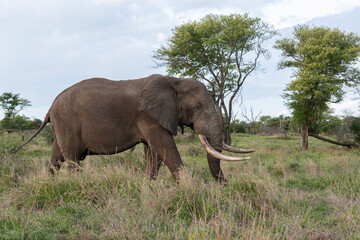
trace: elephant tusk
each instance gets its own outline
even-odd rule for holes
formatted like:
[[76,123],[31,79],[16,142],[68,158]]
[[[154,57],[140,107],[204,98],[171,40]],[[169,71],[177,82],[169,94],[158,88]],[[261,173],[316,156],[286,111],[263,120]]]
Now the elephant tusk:
[[222,149],[228,151],[228,152],[239,153],[251,153],[256,151],[252,149],[246,149],[236,148],[231,146],[224,143],[223,142]]
[[198,134],[198,136],[202,145],[203,148],[212,156],[218,159],[225,161],[244,161],[250,159],[250,157],[233,157],[224,155],[218,152],[214,149],[212,147],[208,142],[206,136],[202,134]]

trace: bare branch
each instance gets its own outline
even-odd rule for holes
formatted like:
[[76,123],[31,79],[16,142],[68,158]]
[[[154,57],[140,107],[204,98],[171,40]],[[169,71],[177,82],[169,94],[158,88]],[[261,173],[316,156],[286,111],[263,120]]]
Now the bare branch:
[[254,129],[254,134],[257,134],[258,129],[257,128],[256,124],[257,120],[261,113],[261,110],[255,117],[253,107],[250,108],[250,118],[248,115],[246,107],[245,106],[242,110],[242,114],[241,114],[250,124]]
[[241,116],[242,116],[248,120],[250,122],[256,122],[258,117],[259,117],[261,113],[261,109],[260,111],[255,117],[253,107],[250,108],[250,117],[248,116],[247,109],[245,106],[242,110],[242,112]]

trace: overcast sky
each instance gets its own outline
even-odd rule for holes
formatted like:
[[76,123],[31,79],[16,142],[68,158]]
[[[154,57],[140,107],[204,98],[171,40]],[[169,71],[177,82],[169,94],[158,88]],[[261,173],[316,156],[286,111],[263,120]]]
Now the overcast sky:
[[[277,70],[277,64],[280,58],[279,52],[271,47],[276,39],[290,36],[294,25],[305,23],[316,26],[323,25],[339,28],[347,32],[354,32],[360,35],[360,0],[244,0],[190,0],[150,0],[144,1],[112,0],[0,0],[0,94],[7,92],[19,93],[22,97],[31,101],[32,105],[21,112],[27,116],[43,119],[55,97],[64,89],[81,80],[92,77],[104,77],[115,80],[123,80],[144,77],[154,73],[166,74],[165,68],[155,68],[151,55],[161,44],[165,44],[174,27],[191,20],[199,20],[208,14],[248,13],[253,17],[258,17],[274,26],[282,34],[267,44],[273,58],[261,61],[261,69],[247,79],[243,89],[243,106],[253,107],[255,112],[261,111],[263,115],[277,116],[287,111],[281,96],[287,83],[291,81],[291,72],[287,70]],[[358,107],[359,101],[354,100],[350,93],[342,104],[333,106],[339,116],[345,107],[359,116]],[[0,110],[0,120],[4,113]],[[241,111],[238,105],[239,116]]]

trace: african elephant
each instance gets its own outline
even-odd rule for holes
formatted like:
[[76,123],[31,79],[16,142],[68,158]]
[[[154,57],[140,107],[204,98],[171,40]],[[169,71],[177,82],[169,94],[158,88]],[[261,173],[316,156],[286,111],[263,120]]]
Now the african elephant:
[[78,163],[88,155],[113,154],[127,150],[139,143],[145,144],[145,152],[146,170],[152,179],[156,179],[161,162],[164,162],[171,172],[176,181],[179,182],[179,171],[183,164],[173,138],[177,133],[177,125],[189,126],[197,133],[203,146],[207,152],[208,163],[213,177],[220,182],[226,181],[220,166],[220,160],[235,161],[241,161],[249,158],[230,157],[221,154],[222,148],[233,152],[246,153],[254,150],[238,149],[223,145],[221,123],[215,108],[215,103],[210,93],[202,83],[195,80],[170,77],[159,75],[152,75],[145,78],[123,81],[113,81],[102,78],[94,78],[82,81],[66,89],[57,96],[49,110],[42,125],[28,141],[13,151],[16,152],[30,141],[50,122],[54,136],[51,161],[49,170],[53,173],[60,169],[61,162],[68,160]]

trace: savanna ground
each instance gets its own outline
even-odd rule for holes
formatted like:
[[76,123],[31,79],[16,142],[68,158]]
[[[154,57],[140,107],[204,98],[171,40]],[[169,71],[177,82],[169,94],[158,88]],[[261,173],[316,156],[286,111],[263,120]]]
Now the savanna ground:
[[78,174],[68,174],[65,166],[55,178],[48,175],[47,168],[51,153],[51,146],[43,136],[38,137],[20,152],[15,155],[8,154],[9,149],[22,143],[21,135],[2,133],[0,137],[0,239],[360,239],[360,151],[336,146],[311,138],[308,152],[299,152],[300,137],[292,136],[285,139],[275,137],[239,135],[233,137],[233,145],[239,147],[256,148],[256,152],[251,154],[252,158],[245,162],[232,163],[222,162],[222,168],[228,179],[227,186],[218,185],[212,178],[206,160],[206,153],[202,150],[198,141],[189,135],[175,137],[189,176],[188,180],[180,185],[175,183],[168,169],[163,166],[156,181],[149,181],[144,172],[143,150],[141,145],[137,146],[134,153],[126,152],[111,156],[91,156],[82,162],[82,172]]

